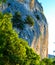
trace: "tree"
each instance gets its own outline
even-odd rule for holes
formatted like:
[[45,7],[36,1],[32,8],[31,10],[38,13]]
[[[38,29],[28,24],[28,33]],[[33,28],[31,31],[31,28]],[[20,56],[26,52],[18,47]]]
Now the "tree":
[[28,45],[26,48],[26,53],[27,55],[24,65],[39,65],[40,57],[40,56],[35,53],[33,49],[31,49]]
[[45,65],[52,65],[52,60],[48,58],[45,58],[41,61],[45,63]]
[[[22,63],[23,63],[26,56],[26,50],[25,47],[20,43],[24,43],[21,41],[22,39],[20,41],[20,38],[18,38],[18,34],[12,29],[11,19],[10,21],[11,16],[7,14],[2,15],[4,14],[1,14],[0,17],[1,17],[0,22],[0,65],[6,65],[8,63],[10,65],[14,64],[12,65],[18,64],[22,65]],[[3,15],[3,17],[1,16]],[[23,39],[23,41],[24,41],[24,40]],[[25,43],[26,45],[26,42]]]
[[27,42],[24,40],[18,37],[18,34],[13,30],[11,22],[12,15],[7,13],[8,14],[4,14],[0,13],[0,65],[38,65],[40,57],[28,46],[28,42]]

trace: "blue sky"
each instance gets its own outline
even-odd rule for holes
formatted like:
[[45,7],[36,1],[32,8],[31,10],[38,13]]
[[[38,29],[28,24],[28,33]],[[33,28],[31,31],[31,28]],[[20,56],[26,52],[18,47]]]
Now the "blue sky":
[[48,25],[49,37],[49,48],[48,53],[51,54],[55,54],[53,52],[55,49],[55,43],[54,45],[55,39],[55,0],[37,0],[42,4],[44,11],[44,13],[47,19]]

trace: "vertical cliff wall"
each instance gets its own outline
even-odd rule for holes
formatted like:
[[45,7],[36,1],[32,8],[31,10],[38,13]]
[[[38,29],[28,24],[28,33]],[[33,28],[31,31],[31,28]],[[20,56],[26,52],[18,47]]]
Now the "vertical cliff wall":
[[[33,48],[35,52],[41,56],[41,60],[42,59],[48,56],[48,25],[45,17],[43,12],[43,8],[41,4],[36,0],[15,0],[11,2],[11,0],[8,0],[7,3],[8,6],[8,2],[10,4],[9,7],[7,6],[8,7],[3,10],[4,14],[6,12],[12,13],[14,15],[15,12],[20,12],[22,17],[22,20],[25,21],[25,20],[28,15],[31,16],[34,21],[34,26],[31,26],[27,24],[24,24],[24,28],[25,29],[21,30],[15,26],[14,25],[14,30],[15,28],[18,33],[19,31],[19,37],[24,39],[28,41],[29,45]],[[17,24],[16,23],[16,25],[17,25]]]
[[30,0],[30,9],[33,9],[34,7],[34,0]]
[[[42,60],[43,58],[48,57],[48,24],[46,24],[47,21],[46,21],[46,19],[43,13],[43,8],[40,3],[37,0],[31,0],[31,3],[30,4],[31,6],[30,6],[31,9],[34,9],[35,7],[36,13],[35,13],[36,16],[36,13],[37,13],[37,15],[39,15],[40,16],[40,19],[42,17],[42,19],[41,20],[38,20],[39,26],[40,26],[40,32],[42,33],[40,35],[38,39],[36,39],[36,36],[34,36],[34,39],[33,38],[32,45],[31,46],[35,50],[36,53],[38,53],[41,57]],[[41,13],[41,16],[40,16]],[[38,14],[39,13],[39,14]],[[37,31],[38,32],[38,31]]]
[[41,25],[40,28],[41,33],[38,39],[37,40],[35,35],[34,38],[35,39],[33,39],[31,47],[35,50],[35,52],[41,56],[41,60],[42,59],[46,57],[48,57],[48,27],[46,27],[46,32],[45,30],[46,33],[44,35],[44,29],[45,31],[44,25]]

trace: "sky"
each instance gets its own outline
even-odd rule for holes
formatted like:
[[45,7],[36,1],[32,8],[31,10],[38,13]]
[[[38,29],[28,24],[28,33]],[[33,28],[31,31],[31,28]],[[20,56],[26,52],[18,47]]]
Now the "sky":
[[49,35],[48,38],[49,36],[48,43],[49,41],[48,45],[49,43],[48,49],[48,53],[54,55],[55,55],[55,53],[52,52],[55,50],[55,0],[37,0],[42,4],[44,12],[44,13],[48,23],[48,29]]

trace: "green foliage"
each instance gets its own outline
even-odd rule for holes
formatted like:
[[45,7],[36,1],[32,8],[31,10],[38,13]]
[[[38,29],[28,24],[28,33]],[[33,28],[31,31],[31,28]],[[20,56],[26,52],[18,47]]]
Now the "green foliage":
[[[35,53],[33,49],[32,49],[28,46],[28,42],[27,42],[24,40],[18,37],[18,34],[13,30],[11,21],[12,15],[7,13],[8,14],[2,14],[0,11],[0,65],[55,65],[55,60],[50,59],[46,58],[40,61],[40,56]],[[17,20],[16,22],[18,22]],[[20,15],[19,14],[19,16],[20,16]]]
[[[20,43],[24,43],[21,41],[22,39],[20,41],[20,38],[18,38],[18,34],[12,29],[12,23],[11,25],[10,15],[5,14],[4,13],[3,18],[0,19],[0,61],[1,59],[0,63],[1,63],[0,65],[2,65],[2,64],[5,65],[7,63],[13,64],[14,65],[19,63],[21,65],[23,62],[26,56],[26,51],[25,47]],[[27,43],[25,42],[24,42],[25,44]],[[5,64],[3,64],[3,63],[4,63]]]
[[34,19],[30,16],[28,15],[26,18],[25,22],[27,22],[25,23],[31,25],[29,26],[34,26]]
[[7,0],[0,0],[0,5],[2,3],[6,3]]
[[0,0],[0,5],[2,2],[2,0]]
[[[8,13],[7,14],[3,14],[0,12],[0,65],[55,65],[55,60],[52,61],[51,59],[46,58],[40,61],[40,56],[36,54],[33,50],[33,49],[32,49],[28,46],[28,42],[27,42],[24,40],[18,37],[18,34],[13,30],[13,28],[12,29],[11,18],[12,18],[12,15]],[[18,20],[22,17],[20,15],[19,13],[16,14],[19,16],[19,17],[17,17]],[[15,22],[16,19],[14,19],[14,23],[19,22],[17,21]],[[20,18],[19,17],[20,17]]]
[[39,55],[36,54],[33,49],[31,49],[28,45],[26,48],[26,55],[27,55],[24,65],[39,65],[40,58]]
[[28,43],[24,40],[18,37],[18,35],[12,28],[11,20],[12,16],[13,15],[6,13],[8,14],[4,14],[0,13],[0,65],[37,65],[39,62],[39,56],[35,53],[34,52],[28,45]]
[[22,30],[23,30],[24,26],[24,21],[22,21],[22,18],[20,12],[16,12],[14,16],[13,15],[12,23],[13,21],[13,26],[14,26]]
[[52,65],[52,60],[48,58],[45,58],[41,61],[45,63],[44,65]]
[[[13,15],[13,19],[12,16],[12,15],[8,13],[4,14],[3,15],[0,11],[0,65],[55,65],[55,60],[53,60],[46,58],[40,61],[40,56],[35,53],[33,49],[32,49],[28,46],[28,42],[27,42],[24,40],[18,37],[18,34],[14,31],[12,27],[12,23],[13,21],[13,26],[19,28],[21,30],[25,29],[24,28],[24,24],[29,24],[27,25],[34,26],[34,19],[30,16],[28,15],[26,18],[25,23],[24,22],[22,19],[22,17],[20,13],[21,12],[16,12],[14,16]],[[4,3],[8,0],[0,0],[0,4],[2,4],[2,9],[3,7],[3,3]],[[40,19],[39,15],[36,15],[37,20],[41,20]],[[11,18],[12,18],[12,22],[11,22]],[[9,2],[8,7],[10,4]]]
[[53,60],[52,65],[55,65],[55,60]]
[[41,65],[45,65],[45,62],[41,61],[40,64]]
[[0,0],[0,4],[2,2],[4,2],[5,4],[6,0]]
[[[3,16],[2,12],[1,14],[0,12],[0,29],[3,30],[8,30],[12,29],[11,19],[10,19],[12,16],[13,15],[9,14],[8,13]],[[9,18],[8,19],[8,17],[9,17]],[[9,24],[9,25],[8,26],[8,24]]]

